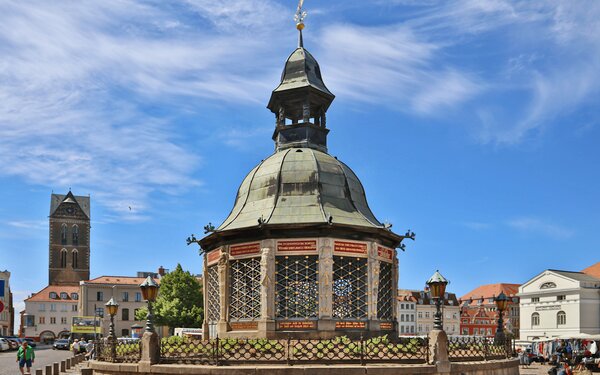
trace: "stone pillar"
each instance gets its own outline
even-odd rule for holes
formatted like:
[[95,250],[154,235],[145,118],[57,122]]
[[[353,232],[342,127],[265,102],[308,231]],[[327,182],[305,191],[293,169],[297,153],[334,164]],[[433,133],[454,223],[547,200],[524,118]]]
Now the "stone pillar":
[[229,258],[228,253],[229,249],[224,248],[218,262],[219,287],[220,299],[220,318],[217,324],[217,330],[218,334],[225,334],[228,330],[228,320],[229,282],[228,278]]
[[35,371],[35,375],[43,375],[43,369],[39,368],[41,369],[36,369]]
[[204,253],[203,258],[203,289],[204,297],[203,295],[204,312],[204,316],[202,328],[203,334],[203,339],[209,338],[209,326],[207,321],[208,311],[208,299],[207,294],[208,286],[208,267],[207,265],[208,261],[207,257],[207,253]]
[[319,329],[322,330],[335,331],[335,322],[332,320],[333,316],[333,303],[332,299],[333,295],[333,247],[330,239],[326,238],[320,240],[319,253],[319,279]]
[[66,361],[64,360],[60,362],[60,372],[66,372]]
[[370,329],[379,328],[378,324],[373,323],[378,320],[377,313],[377,304],[379,284],[380,262],[377,258],[377,243],[372,242],[369,244],[368,259],[368,292],[367,296],[368,310],[368,318],[370,322]]
[[68,358],[66,360],[66,370],[69,370],[71,367],[71,360],[72,359]]
[[437,366],[438,373],[450,373],[450,365],[448,351],[448,339],[445,331],[437,329],[432,329],[429,334],[429,363]]
[[59,373],[59,364],[58,362],[54,362],[53,365],[53,374],[58,375]]
[[53,375],[52,366],[53,365],[46,365],[45,368],[45,375]]
[[261,243],[261,301],[261,317],[258,323],[258,332],[259,336],[266,337],[268,332],[274,332],[276,328],[275,323],[275,264],[276,240],[263,240]]
[[140,367],[142,363],[147,366],[159,363],[160,357],[160,344],[157,332],[144,332],[141,341],[141,352]]

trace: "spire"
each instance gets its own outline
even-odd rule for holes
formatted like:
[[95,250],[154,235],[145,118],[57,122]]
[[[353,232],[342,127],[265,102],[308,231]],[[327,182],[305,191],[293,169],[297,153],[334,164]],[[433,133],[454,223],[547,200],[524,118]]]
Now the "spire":
[[304,48],[302,31],[305,27],[304,20],[307,14],[302,8],[303,0],[299,0],[298,7],[294,18],[298,32],[298,48],[290,55],[285,64],[280,83],[273,91],[267,107],[276,115],[276,128],[273,136],[277,151],[292,147],[310,147],[326,152],[326,138],[329,131],[326,127],[326,112],[335,97],[327,88],[323,81],[319,65],[315,58]]

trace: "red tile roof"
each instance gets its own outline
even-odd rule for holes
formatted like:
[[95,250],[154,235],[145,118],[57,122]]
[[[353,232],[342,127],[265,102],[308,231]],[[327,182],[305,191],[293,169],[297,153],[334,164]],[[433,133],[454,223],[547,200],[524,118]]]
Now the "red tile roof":
[[460,298],[462,302],[471,300],[474,302],[480,299],[484,298],[484,304],[487,304],[487,299],[498,296],[502,291],[509,297],[515,296],[518,292],[518,288],[521,284],[498,283],[496,284],[489,284],[480,286],[476,288],[470,292],[464,295]]
[[596,278],[600,279],[600,262],[598,262],[593,265],[581,271],[583,273]]
[[[58,302],[75,303],[78,301],[71,298],[71,293],[79,293],[79,286],[63,286],[51,285],[46,287],[37,293],[26,299],[25,298],[25,302]],[[68,297],[67,299],[61,299],[59,294],[63,292],[67,293]],[[55,292],[59,298],[50,298],[50,292]]]
[[[119,276],[101,276],[94,279],[88,281],[85,283],[92,284],[105,284],[126,285],[136,285],[138,286],[144,282],[146,278],[137,277]],[[160,283],[160,280],[155,278],[154,280],[158,283]]]

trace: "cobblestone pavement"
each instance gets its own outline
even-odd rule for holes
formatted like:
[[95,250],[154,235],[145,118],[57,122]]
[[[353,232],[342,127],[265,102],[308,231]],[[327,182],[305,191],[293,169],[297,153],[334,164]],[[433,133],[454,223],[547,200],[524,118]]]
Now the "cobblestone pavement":
[[548,370],[552,367],[549,365],[543,365],[536,362],[535,362],[530,365],[525,367],[524,366],[520,366],[520,375],[548,375]]
[[[44,369],[45,366],[61,361],[72,356],[72,352],[65,350],[52,350],[51,348],[35,349],[36,358],[31,369],[32,374],[35,374],[35,369],[40,368]],[[5,352],[0,352],[0,375],[21,375],[16,360],[16,351],[7,351]]]

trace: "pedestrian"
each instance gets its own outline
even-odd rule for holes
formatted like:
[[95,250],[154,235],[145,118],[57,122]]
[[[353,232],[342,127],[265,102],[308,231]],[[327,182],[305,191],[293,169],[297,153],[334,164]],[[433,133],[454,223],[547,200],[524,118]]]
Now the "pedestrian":
[[35,359],[35,353],[33,349],[29,346],[27,341],[23,341],[22,346],[19,347],[17,354],[17,360],[21,374],[23,375],[25,374],[24,369],[25,365],[27,368],[27,374],[31,374],[31,366]]
[[74,355],[77,355],[79,351],[79,340],[77,339],[75,339],[73,344],[72,347],[72,351]]

